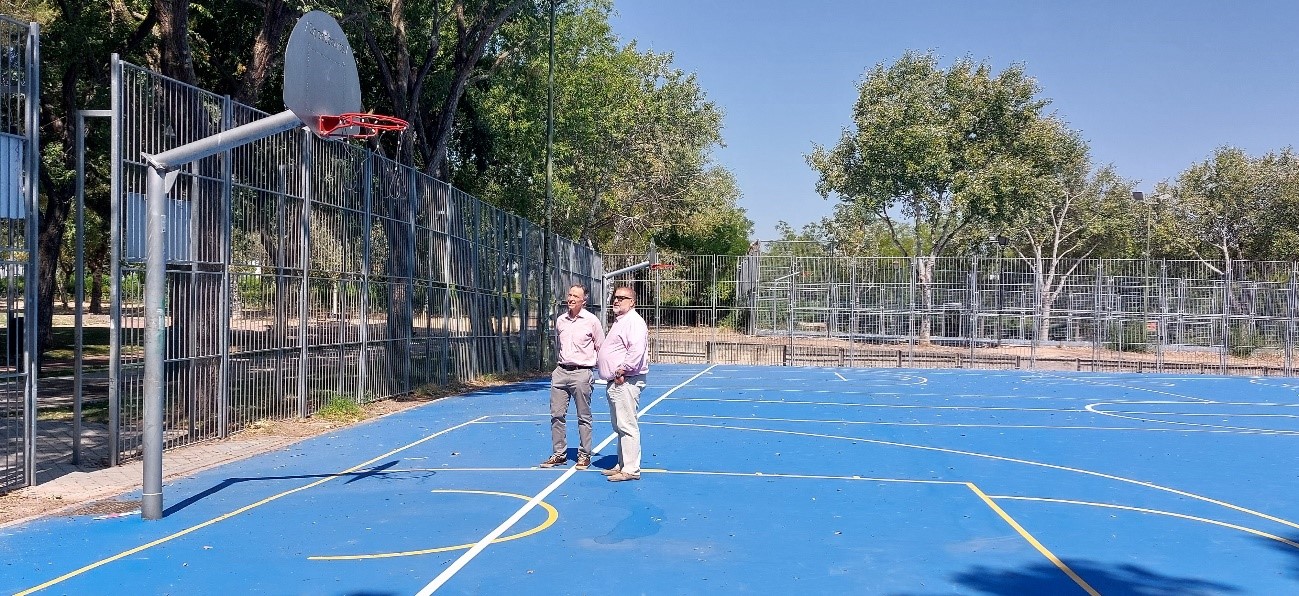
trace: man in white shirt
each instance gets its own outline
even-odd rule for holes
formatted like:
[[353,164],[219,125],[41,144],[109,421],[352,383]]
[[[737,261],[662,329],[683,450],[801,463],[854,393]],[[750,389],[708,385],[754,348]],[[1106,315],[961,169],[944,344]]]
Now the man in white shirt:
[[635,310],[636,294],[629,286],[619,286],[613,291],[612,306],[616,318],[598,352],[597,365],[601,378],[608,380],[607,391],[612,424],[618,436],[618,465],[604,473],[612,483],[640,479],[641,463],[640,436],[637,415],[640,394],[645,385],[649,369],[647,361],[648,331],[645,321]]

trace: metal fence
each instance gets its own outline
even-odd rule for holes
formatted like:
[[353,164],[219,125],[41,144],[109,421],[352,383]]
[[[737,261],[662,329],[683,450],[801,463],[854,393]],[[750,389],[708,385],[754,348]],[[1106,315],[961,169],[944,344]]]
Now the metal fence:
[[[450,186],[352,143],[321,140],[298,128],[196,162],[180,171],[167,203],[166,246],[167,261],[164,444],[168,447],[227,435],[257,420],[307,416],[334,399],[362,402],[405,393],[424,385],[538,367],[551,348],[541,332],[562,286],[578,281],[592,287],[604,271],[599,254],[562,238],[550,237],[555,260],[551,276],[542,271],[542,255],[547,239],[541,227],[494,208]],[[114,463],[140,455],[143,427],[143,309],[146,164],[142,158],[266,116],[247,106],[115,60],[113,104],[114,183],[112,321],[110,420]]]
[[[653,327],[651,347],[657,362],[722,362],[777,365],[875,366],[958,368],[1026,368],[1085,371],[1183,372],[1251,375],[1293,375],[1299,266],[1294,263],[1115,260],[1087,260],[1052,263],[1005,257],[932,258],[849,258],[817,255],[796,243],[763,242],[743,257],[664,255],[670,267],[646,273],[636,282],[642,289],[641,311]],[[637,255],[604,255],[610,268],[636,260]]]
[[36,404],[36,375],[32,373],[35,361],[37,310],[37,289],[38,251],[32,249],[37,245],[39,166],[38,110],[39,106],[39,28],[37,24],[21,22],[0,16],[0,296],[7,311],[3,329],[4,342],[0,350],[0,493],[29,484],[34,476]]

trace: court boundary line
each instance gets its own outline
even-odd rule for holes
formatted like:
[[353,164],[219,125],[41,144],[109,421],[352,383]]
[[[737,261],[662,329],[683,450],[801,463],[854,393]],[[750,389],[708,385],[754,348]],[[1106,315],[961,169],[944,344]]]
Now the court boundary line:
[[989,495],[989,498],[996,500],[1009,500],[1077,505],[1122,510],[1146,514],[1165,516],[1219,526],[1251,534],[1279,542],[1299,550],[1299,543],[1282,537],[1249,527],[1218,520],[1163,510],[1107,503],[1054,498],[1005,495]]
[[760,428],[690,423],[660,422],[644,422],[644,424],[717,429],[806,436],[810,437],[853,441],[865,443],[960,455],[1026,465],[1082,474],[1137,485],[1202,501],[1265,519],[1294,528],[1299,528],[1299,523],[1220,500],[1182,490],[1145,481],[1085,469],[1030,460],[962,450],[858,437]]
[[[453,577],[491,543],[533,509],[547,496],[561,486],[577,472],[576,466],[571,466],[561,476],[539,492],[512,515],[476,543],[449,566],[441,572],[418,592],[416,596],[428,596],[432,594]],[[713,364],[672,388],[637,413],[638,418],[674,392],[709,372],[718,365]],[[605,448],[616,438],[617,434],[611,434],[593,449],[597,452]]]
[[1039,541],[974,484],[966,481],[966,486],[972,491],[991,509],[1054,565],[1062,571],[1080,587],[1092,596],[1101,596],[1096,590]]
[[320,485],[340,477],[348,475],[364,467],[409,448],[480,421],[487,416],[483,416],[442,430],[373,458],[340,472],[335,473],[310,483],[262,499],[198,524],[177,531],[163,537],[84,566],[38,585],[16,593],[15,596],[25,596],[52,586],[97,568],[189,534],[246,512],[289,495]]

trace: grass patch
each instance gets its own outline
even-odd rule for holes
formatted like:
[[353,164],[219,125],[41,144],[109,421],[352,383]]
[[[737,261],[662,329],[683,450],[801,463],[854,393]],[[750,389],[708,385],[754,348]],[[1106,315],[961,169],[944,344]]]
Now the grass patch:
[[[109,420],[109,407],[106,401],[83,403],[82,410],[82,418],[83,422],[107,424]],[[73,417],[73,406],[62,406],[57,408],[39,409],[37,417],[37,421],[71,421]]]
[[366,416],[363,408],[348,396],[333,394],[328,399],[324,405],[316,412],[315,416],[334,423],[343,424],[355,423],[364,420]]

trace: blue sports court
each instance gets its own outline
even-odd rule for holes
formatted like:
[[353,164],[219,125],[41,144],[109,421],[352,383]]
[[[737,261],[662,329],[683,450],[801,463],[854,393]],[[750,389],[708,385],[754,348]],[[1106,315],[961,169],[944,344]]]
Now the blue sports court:
[[[228,465],[165,486],[165,519],[148,522],[136,515],[51,518],[4,530],[0,538],[0,589],[8,593],[264,594],[464,594],[719,593],[990,594],[1278,594],[1299,592],[1299,475],[1292,460],[1299,434],[1299,387],[1292,379],[1050,372],[654,365],[640,405],[645,471],[641,481],[609,483],[598,472],[616,460],[601,386],[595,396],[597,455],[592,469],[536,468],[550,447],[546,381],[540,380],[449,398],[299,443],[290,449]],[[570,450],[575,452],[576,428],[570,412]]]

